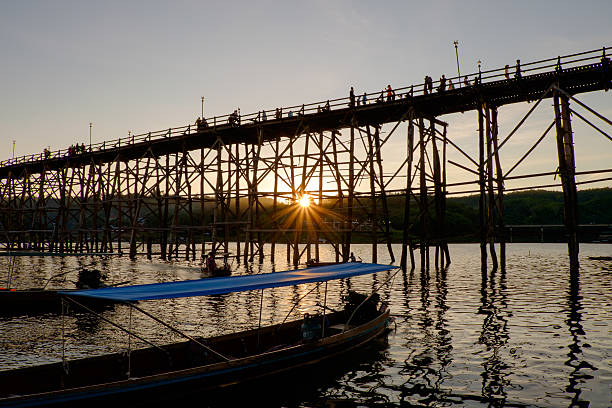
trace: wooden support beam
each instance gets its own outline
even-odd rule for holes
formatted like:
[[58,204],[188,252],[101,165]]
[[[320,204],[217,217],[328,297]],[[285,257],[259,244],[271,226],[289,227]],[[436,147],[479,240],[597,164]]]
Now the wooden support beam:
[[409,122],[407,130],[407,152],[406,185],[404,208],[404,218],[402,244],[401,265],[403,270],[407,270],[407,252],[410,251],[411,265],[411,270],[415,267],[412,241],[409,235],[411,231],[410,211],[410,207],[412,192],[412,174],[414,147],[414,132],[413,115],[411,114],[409,118]]
[[420,210],[420,240],[419,247],[420,253],[421,271],[426,270],[427,266],[426,263],[428,256],[429,247],[428,246],[428,205],[426,179],[425,158],[426,153],[425,148],[425,129],[423,117],[419,117],[419,144],[420,148],[419,171],[419,186],[420,190],[419,194]]
[[496,172],[497,202],[496,209],[497,207],[498,233],[498,238],[500,245],[500,265],[502,272],[505,272],[506,260],[506,245],[504,217],[504,203],[503,201],[504,193],[503,174],[498,149],[498,112],[496,107],[492,107],[491,112],[492,141],[493,147]]
[[477,109],[478,113],[478,140],[479,162],[478,170],[479,176],[479,209],[480,231],[481,270],[483,281],[486,279],[487,265],[487,251],[486,244],[487,228],[486,205],[485,185],[486,185],[484,170],[485,163],[484,136],[484,117],[482,104],[479,104]]
[[[278,168],[278,160],[275,160],[273,165],[274,183],[273,208],[273,216],[277,218],[278,198],[278,183],[279,179]],[[275,262],[276,242],[277,238],[277,234],[273,234],[271,242],[271,263],[274,264]],[[279,151],[279,139],[276,139],[274,151],[275,155],[278,155]],[[278,224],[277,220],[274,220],[274,225],[277,226]]]
[[369,124],[366,128],[369,151],[368,155],[369,161],[370,200],[371,243],[372,259],[372,263],[377,263],[377,253],[378,241],[377,237],[378,233],[378,219],[377,208],[376,185],[376,174],[374,168],[375,147],[370,130]]
[[384,174],[382,160],[380,137],[380,126],[376,126],[376,130],[374,135],[375,151],[375,156],[378,166],[378,170],[380,181],[379,183],[380,187],[380,192],[382,203],[383,214],[384,230],[388,252],[390,257],[391,263],[395,263],[395,257],[392,248],[390,229],[389,211],[388,209],[387,196],[385,191]]
[[570,271],[577,271],[579,267],[578,255],[579,253],[578,232],[577,234],[578,225],[577,192],[575,178],[575,165],[569,103],[568,96],[555,91],[553,95],[556,128],[557,134],[557,146],[559,166],[559,171],[561,178],[564,202],[564,223],[566,227],[568,235],[568,247],[570,266]]
[[489,105],[485,103],[483,106],[485,113],[486,127],[485,125],[486,135],[486,147],[487,153],[486,168],[487,192],[488,196],[487,203],[487,239],[489,243],[489,248],[493,271],[497,270],[498,266],[497,256],[495,246],[495,198],[493,186],[493,160],[491,160],[493,147],[492,144],[491,115]]
[[[343,262],[348,262],[351,249],[353,222],[353,207],[355,183],[354,167],[355,161],[354,148],[355,150],[355,127],[352,122],[350,130],[349,153],[349,168],[348,170],[349,174],[348,181],[347,216],[345,224],[345,230],[346,230],[343,250],[342,259]],[[355,120],[353,116],[353,122]]]
[[[439,265],[442,269],[445,262],[443,244],[444,238],[443,234],[445,229],[444,220],[444,215],[442,183],[442,173],[440,155],[436,141],[438,137],[431,137],[432,145],[433,170],[434,188],[434,203],[436,215],[435,228],[435,239],[436,243],[435,258],[435,266],[437,270]],[[431,134],[435,134],[435,125],[433,121],[430,121]]]

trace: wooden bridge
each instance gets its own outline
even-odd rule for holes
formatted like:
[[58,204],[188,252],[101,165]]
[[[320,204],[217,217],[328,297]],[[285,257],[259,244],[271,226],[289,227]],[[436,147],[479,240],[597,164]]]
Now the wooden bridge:
[[[386,243],[391,259],[395,259],[391,246],[393,232],[388,217],[388,194],[405,196],[401,262],[405,267],[409,256],[414,267],[413,248],[419,247],[422,267],[429,266],[429,246],[436,247],[435,263],[442,266],[451,261],[445,237],[445,199],[448,194],[466,193],[472,184],[480,196],[481,249],[483,269],[487,264],[487,244],[495,268],[498,263],[493,242],[500,242],[502,268],[505,261],[503,211],[504,180],[542,176],[530,174],[509,176],[555,126],[558,170],[563,190],[571,267],[577,267],[578,253],[576,195],[576,175],[598,174],[604,177],[611,169],[590,170],[582,173],[575,170],[571,118],[572,113],[609,139],[610,121],[575,98],[578,94],[610,89],[612,79],[608,48],[532,62],[508,71],[501,68],[448,79],[446,83],[435,82],[429,91],[423,84],[385,91],[240,115],[207,118],[201,124],[184,126],[93,144],[77,152],[65,149],[0,161],[0,220],[2,244],[6,249],[90,253],[122,251],[127,245],[131,257],[143,252],[152,257],[155,243],[162,258],[178,256],[195,257],[197,251],[221,250],[247,262],[267,256],[274,262],[276,244],[287,245],[287,261],[297,265],[306,258],[319,258],[319,245],[331,245],[338,260],[347,260],[355,234],[365,234],[373,249],[373,262],[377,259],[377,243]],[[548,97],[554,100],[554,120],[534,145],[509,171],[502,172],[499,155],[530,114]],[[442,115],[473,110],[478,111],[477,158],[471,158],[447,133],[447,124],[438,118]],[[534,102],[529,112],[503,140],[498,140],[497,107],[522,102]],[[383,149],[400,138],[406,142],[404,162],[393,168],[383,167]],[[454,184],[446,181],[447,163],[478,179]],[[572,100],[589,114],[589,118],[569,108]],[[465,163],[447,159],[447,149],[452,149]],[[405,139],[400,136],[399,127],[407,129]],[[304,195],[309,206],[298,205]],[[390,188],[403,180],[402,188]]]

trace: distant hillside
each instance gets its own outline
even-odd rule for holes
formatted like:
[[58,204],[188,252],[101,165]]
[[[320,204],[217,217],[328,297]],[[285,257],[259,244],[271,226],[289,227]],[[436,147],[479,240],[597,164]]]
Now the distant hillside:
[[[504,196],[504,221],[506,225],[538,225],[563,224],[563,199],[562,192],[537,190],[535,191],[510,193]],[[478,204],[478,195],[462,197],[450,197],[447,201],[447,236],[456,241],[471,241],[478,240],[479,223]],[[579,224],[612,224],[612,188],[584,190],[578,192],[579,210]],[[391,196],[389,200],[390,221],[393,229],[398,231],[403,229],[404,222],[403,217],[404,198],[399,196]],[[411,222],[415,222],[416,210],[416,202],[411,213]]]
[[[504,218],[506,224],[563,224],[563,197],[562,192],[537,190],[535,191],[510,193],[504,196]],[[612,188],[603,188],[578,191],[579,219],[579,224],[612,224]],[[469,208],[477,214],[478,210],[478,195],[467,197],[451,198],[447,201]]]

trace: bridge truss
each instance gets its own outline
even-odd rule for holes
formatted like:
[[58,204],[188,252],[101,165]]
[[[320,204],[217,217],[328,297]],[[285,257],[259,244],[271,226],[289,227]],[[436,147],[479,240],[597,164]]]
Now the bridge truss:
[[[571,116],[582,121],[610,140],[611,121],[577,99],[576,94],[610,89],[611,67],[604,49],[525,64],[512,79],[501,69],[469,75],[470,86],[458,86],[463,78],[451,78],[457,85],[453,90],[436,83],[437,91],[427,91],[424,84],[397,89],[391,94],[366,94],[357,102],[346,98],[235,117],[214,117],[197,126],[190,125],[96,144],[78,153],[62,150],[0,162],[0,222],[3,247],[8,250],[28,250],[56,253],[116,253],[193,259],[210,251],[226,253],[242,262],[274,260],[278,244],[286,246],[287,262],[297,265],[308,259],[319,259],[321,245],[330,245],[337,261],[348,261],[355,238],[372,243],[372,261],[377,262],[379,245],[384,243],[392,261],[398,256],[402,267],[415,266],[414,250],[418,248],[421,268],[429,267],[429,247],[435,248],[435,266],[451,263],[446,238],[446,197],[451,194],[477,193],[479,198],[481,262],[485,271],[489,255],[494,269],[505,264],[504,194],[506,181],[559,175],[564,199],[564,223],[567,229],[570,267],[578,267],[577,175],[597,175],[604,181],[611,168],[576,172]],[[509,170],[503,170],[499,155],[542,101],[553,98],[552,122],[530,148]],[[558,169],[546,174],[510,175],[554,129]],[[440,119],[443,114],[477,111],[476,149],[465,149],[452,139],[448,124]],[[527,101],[535,103],[509,134],[500,140],[497,107]],[[403,196],[402,254],[394,254],[391,243],[396,238],[389,222],[390,197]],[[467,181],[447,182],[447,166],[452,166],[470,177]],[[384,163],[387,151],[405,151],[400,162]],[[583,113],[576,112],[569,104],[582,108]],[[499,263],[495,243],[500,251]]]

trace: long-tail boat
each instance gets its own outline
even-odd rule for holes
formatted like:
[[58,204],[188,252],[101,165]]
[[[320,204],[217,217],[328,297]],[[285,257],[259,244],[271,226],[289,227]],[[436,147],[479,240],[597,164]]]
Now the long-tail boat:
[[[118,403],[122,406],[148,405],[192,393],[207,396],[219,391],[237,388],[271,377],[286,377],[309,369],[326,370],[334,360],[366,345],[387,333],[390,316],[386,305],[378,300],[378,294],[352,296],[342,310],[327,314],[325,304],[320,315],[289,322],[285,321],[292,312],[280,324],[209,338],[191,337],[136,306],[133,302],[194,296],[202,296],[328,281],[395,269],[395,266],[361,263],[344,263],[337,265],[255,275],[223,277],[186,281],[63,292],[67,300],[78,305],[85,299],[97,299],[125,303],[186,337],[187,341],[161,346],[157,346],[135,335],[152,346],[148,348],[10,370],[0,372],[0,406],[97,406]],[[389,281],[396,272],[388,277],[383,284]],[[131,336],[135,334],[124,328]]]

